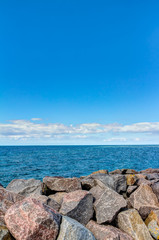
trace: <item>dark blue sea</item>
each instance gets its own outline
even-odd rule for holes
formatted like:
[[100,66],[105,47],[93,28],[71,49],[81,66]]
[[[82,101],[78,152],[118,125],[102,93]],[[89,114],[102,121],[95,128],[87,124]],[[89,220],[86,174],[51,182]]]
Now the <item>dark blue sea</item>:
[[94,171],[101,169],[107,169],[111,171],[118,168],[132,168],[138,170],[149,168],[159,168],[159,145],[133,146],[127,146],[0,146],[0,183],[6,186],[11,180],[19,178],[27,179],[30,178],[41,179],[45,176],[60,176],[69,177],[87,175]]

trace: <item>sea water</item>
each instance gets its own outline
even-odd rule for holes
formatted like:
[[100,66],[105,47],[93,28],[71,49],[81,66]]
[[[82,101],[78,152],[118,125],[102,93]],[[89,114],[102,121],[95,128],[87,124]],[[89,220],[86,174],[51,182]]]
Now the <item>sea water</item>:
[[132,146],[127,146],[0,146],[0,183],[5,186],[14,179],[26,179],[33,178],[42,180],[43,177],[48,176],[78,177],[87,175],[94,171],[101,169],[106,169],[110,171],[117,169],[130,168],[138,170],[149,168],[159,168],[159,145],[148,145],[142,146],[140,145],[136,146]]

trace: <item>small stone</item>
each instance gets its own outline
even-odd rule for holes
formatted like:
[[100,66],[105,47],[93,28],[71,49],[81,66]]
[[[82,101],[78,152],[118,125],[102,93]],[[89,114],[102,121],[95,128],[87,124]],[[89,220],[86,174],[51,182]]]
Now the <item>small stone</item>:
[[157,240],[158,238],[159,240],[159,227],[156,222],[155,220],[151,220],[153,221],[149,222],[147,226],[149,231],[153,238]]
[[128,234],[135,240],[153,240],[145,224],[141,218],[137,210],[133,209],[130,209],[119,213],[118,216],[118,227],[122,230]]
[[44,177],[43,182],[50,190],[57,192],[70,192],[81,189],[81,184],[79,179],[77,178],[67,178],[51,177]]
[[[103,190],[101,187],[101,195],[99,189],[98,192],[98,198],[96,194],[95,196],[96,200],[95,199],[94,206],[94,207],[96,214],[97,223],[101,224],[104,223],[111,223],[115,218],[119,211],[127,206],[127,203],[125,199],[120,195],[113,190],[106,186],[105,187]],[[99,196],[100,195],[100,198]]]
[[81,224],[73,219],[69,218],[70,217],[63,216],[62,218],[62,222],[60,228],[59,236],[58,236],[57,240],[96,240],[92,233],[86,228]]
[[159,209],[159,205],[158,200],[156,196],[153,192],[150,186],[141,184],[136,191],[131,194],[129,199],[131,204],[133,207],[134,208],[138,210],[143,219],[144,219],[149,215],[150,211],[155,209]]
[[0,240],[12,240],[13,239],[10,234],[6,226],[1,226],[0,224]]
[[40,180],[32,179],[26,179],[28,180],[20,179],[14,179],[14,180],[10,182],[6,188],[6,189],[10,191],[24,196],[27,197],[34,194],[35,195],[41,195],[42,189],[42,182]]
[[127,181],[127,185],[130,186],[134,185],[137,179],[138,179],[136,175],[132,174],[127,174],[126,177]]
[[71,192],[64,196],[62,204],[59,212],[62,214],[72,218],[84,225],[88,223],[88,222],[93,216],[93,211],[94,213],[93,206],[93,198],[92,194],[86,191],[82,190],[76,190],[78,191]]
[[63,197],[68,193],[64,192],[58,192],[56,193],[48,196],[48,197],[54,200],[61,206],[61,205],[63,201]]
[[23,201],[16,203],[10,207],[7,211],[5,215],[5,222],[7,226],[7,227],[13,236],[17,240],[50,240],[55,240],[57,237],[59,230],[60,223],[61,219],[61,216],[55,211],[51,208],[46,205],[35,199],[29,198],[25,198]]
[[119,229],[114,227],[110,225],[100,225],[95,222],[96,221],[91,220],[91,222],[90,220],[86,226],[93,234],[95,236],[96,240],[105,240],[109,239],[114,240],[120,239],[121,240],[134,240],[130,236]]

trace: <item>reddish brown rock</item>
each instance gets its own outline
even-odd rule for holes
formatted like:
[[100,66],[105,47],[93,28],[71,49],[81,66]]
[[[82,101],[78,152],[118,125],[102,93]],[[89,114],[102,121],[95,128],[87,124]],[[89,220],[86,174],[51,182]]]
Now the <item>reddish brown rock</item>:
[[95,199],[96,199],[94,203],[94,207],[96,214],[97,223],[101,224],[104,223],[111,223],[115,218],[119,211],[127,206],[127,203],[125,199],[120,195],[113,190],[106,186],[105,187],[104,189],[103,189],[98,186],[97,192],[95,192],[95,188],[92,192],[92,194],[94,194]]
[[93,211],[94,213],[93,206],[93,198],[92,194],[86,191],[82,190],[76,190],[78,191],[71,192],[64,196],[62,204],[59,212],[62,214],[72,218],[76,220],[82,224],[87,224],[89,220],[93,217]]
[[140,171],[140,173],[159,173],[159,168],[154,169],[150,168]]
[[61,219],[61,216],[54,211],[54,210],[37,200],[30,198],[26,198],[26,199],[11,206],[7,211],[5,215],[5,222],[7,226],[7,227],[16,240],[55,240],[57,237],[59,230],[60,223]]
[[0,221],[3,222],[4,222],[4,216],[6,212],[12,205],[18,201],[22,200],[23,198],[24,200],[24,197],[15,193],[5,190],[7,189],[1,188],[0,189]]
[[117,170],[114,170],[108,173],[111,174],[121,174],[123,172],[119,169],[115,169]]
[[130,202],[133,207],[134,208],[138,210],[143,219],[145,219],[147,217],[151,210],[158,209],[159,209],[159,205],[158,200],[156,196],[153,192],[150,186],[142,184],[136,191],[132,193],[129,199]]
[[104,169],[100,170],[99,170],[92,173],[93,174],[101,173],[104,174],[108,174],[108,170],[102,170]]
[[43,182],[50,190],[57,192],[69,192],[81,189],[81,184],[79,179],[77,178],[67,178],[51,177],[44,177]]
[[100,225],[95,222],[92,219],[91,222],[90,220],[86,226],[93,234],[95,236],[96,240],[118,240],[116,239],[125,240],[133,240],[132,236],[131,238],[130,236],[119,229],[109,225],[105,226],[107,225]]

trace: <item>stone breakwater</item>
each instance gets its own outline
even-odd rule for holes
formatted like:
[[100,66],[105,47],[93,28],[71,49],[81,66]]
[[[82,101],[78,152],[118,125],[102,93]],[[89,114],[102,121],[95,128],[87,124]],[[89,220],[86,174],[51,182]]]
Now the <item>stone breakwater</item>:
[[159,169],[148,169],[138,172],[132,169],[118,169],[110,173],[106,170],[100,170],[89,175],[78,178],[66,178],[53,176],[51,177],[44,177],[43,181],[32,179],[27,180],[21,179],[15,179],[5,188],[0,184],[0,240],[95,240],[146,240],[159,239]]

